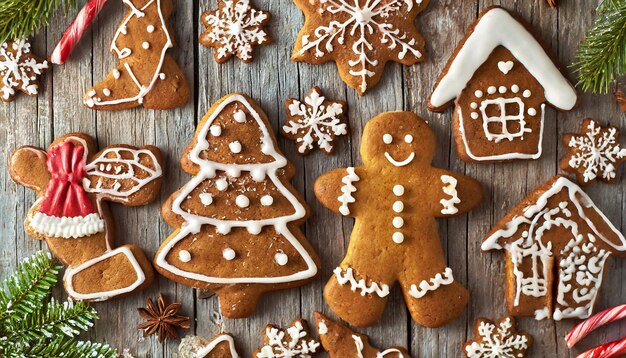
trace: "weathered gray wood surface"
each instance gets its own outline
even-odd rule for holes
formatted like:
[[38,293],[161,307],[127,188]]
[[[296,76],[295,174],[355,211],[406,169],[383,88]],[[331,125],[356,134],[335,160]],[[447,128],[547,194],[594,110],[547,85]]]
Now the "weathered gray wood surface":
[[[374,115],[387,110],[410,110],[429,120],[437,135],[439,145],[434,165],[465,173],[483,182],[486,195],[481,206],[466,216],[440,222],[441,239],[456,277],[471,289],[472,299],[465,313],[451,324],[436,330],[423,328],[413,323],[405,309],[399,292],[394,289],[383,319],[375,326],[364,330],[380,348],[393,345],[408,346],[414,357],[459,357],[462,342],[472,335],[473,322],[478,316],[496,318],[504,314],[504,259],[500,254],[481,254],[478,244],[492,225],[532,189],[558,172],[558,159],[565,153],[559,139],[563,133],[577,129],[582,118],[590,117],[622,127],[626,124],[611,96],[584,95],[579,108],[569,113],[547,112],[543,157],[539,161],[492,165],[467,165],[457,159],[451,135],[451,112],[433,114],[426,110],[425,101],[440,70],[468,26],[482,9],[495,3],[518,12],[535,26],[564,64],[571,63],[577,46],[594,15],[594,2],[561,0],[558,10],[550,10],[543,0],[432,0],[427,10],[418,17],[417,25],[427,40],[429,60],[425,63],[405,68],[395,64],[387,65],[383,81],[362,99],[340,81],[334,64],[318,66],[294,63],[289,60],[293,43],[303,21],[303,15],[290,0],[255,0],[256,8],[270,10],[273,17],[269,30],[274,42],[256,52],[253,64],[243,64],[238,59],[219,66],[212,60],[212,51],[198,45],[197,38],[202,28],[198,20],[201,13],[216,6],[216,1],[177,1],[173,22],[177,43],[173,53],[186,74],[196,99],[182,109],[160,112],[141,109],[111,113],[90,111],[82,106],[81,99],[86,89],[105,75],[117,60],[109,53],[109,44],[124,11],[121,1],[114,1],[104,10],[67,65],[55,67],[46,77],[43,94],[35,98],[23,96],[0,110],[0,248],[0,278],[7,276],[20,259],[46,246],[24,235],[22,221],[35,196],[32,191],[16,185],[9,178],[7,161],[13,149],[23,145],[48,146],[52,139],[71,131],[83,131],[96,137],[101,146],[113,143],[155,144],[167,155],[167,175],[159,202],[188,180],[189,176],[181,171],[178,161],[184,148],[191,139],[197,121],[215,100],[230,92],[241,91],[249,94],[262,105],[276,130],[285,119],[284,100],[289,97],[302,97],[316,84],[330,97],[348,101],[352,131],[349,139],[340,142],[335,156],[327,157],[318,151],[303,159],[295,155],[293,143],[279,138],[280,146],[299,169],[293,184],[303,193],[314,214],[305,226],[306,234],[324,261],[320,280],[303,288],[269,294],[263,299],[255,316],[248,319],[224,321],[224,330],[235,335],[241,353],[247,356],[261,343],[262,328],[268,321],[285,326],[296,316],[311,319],[313,310],[321,310],[333,317],[322,297],[323,285],[345,253],[352,222],[331,213],[318,203],[313,194],[313,182],[318,175],[336,167],[343,167],[361,162],[358,152],[363,125]],[[137,357],[172,357],[177,349],[176,341],[161,345],[153,338],[143,339],[134,326],[140,321],[135,308],[143,305],[146,297],[165,292],[169,298],[183,301],[183,313],[195,318],[193,329],[185,333],[210,337],[219,331],[211,316],[219,310],[216,298],[203,300],[190,288],[159,278],[149,290],[125,299],[96,305],[101,317],[87,338],[107,342],[120,349],[128,348]],[[152,257],[160,242],[173,230],[160,219],[158,203],[133,209],[113,204],[119,243],[137,243]],[[521,319],[520,326],[536,338],[532,356],[570,356],[596,344],[619,338],[626,332],[626,322],[601,330],[570,353],[562,339],[575,322],[555,323]],[[618,227],[622,227],[626,181],[613,186],[594,185],[588,193]],[[612,267],[606,275],[598,307],[602,308],[626,302],[624,262],[613,258]],[[35,51],[41,54],[49,53],[69,22],[68,18],[59,17],[34,39]]]

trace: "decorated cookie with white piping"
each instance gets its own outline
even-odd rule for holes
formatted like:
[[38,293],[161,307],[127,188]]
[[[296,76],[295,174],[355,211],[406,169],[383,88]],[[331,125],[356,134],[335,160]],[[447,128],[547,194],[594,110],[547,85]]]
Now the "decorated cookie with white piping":
[[323,347],[328,353],[330,358],[411,358],[408,351],[404,348],[400,347],[391,347],[384,350],[380,350],[370,344],[368,336],[353,331],[347,327],[331,320],[318,311],[314,313],[318,333]]
[[119,59],[118,65],[103,80],[92,87],[85,95],[83,101],[86,107],[96,110],[121,110],[142,106],[146,108],[159,110],[170,109],[184,106],[190,98],[190,91],[183,73],[169,51],[174,45],[173,31],[169,25],[169,19],[174,9],[172,0],[124,0],[123,3],[130,8],[120,24],[111,43],[111,53]]
[[177,282],[218,294],[223,315],[227,317],[246,317],[254,312],[258,299],[264,292],[303,285],[313,280],[318,273],[319,259],[299,228],[308,216],[308,206],[289,182],[296,171],[279,150],[266,115],[254,101],[245,95],[234,93],[224,97],[214,104],[199,123],[193,140],[184,152],[181,160],[182,170],[194,176],[187,184],[171,196],[163,205],[162,214],[168,224],[177,228],[162,244],[154,259],[154,265],[161,274]]
[[40,78],[48,68],[48,62],[40,58],[32,53],[30,41],[24,39],[18,39],[9,41],[0,44],[0,101],[5,102],[12,102],[16,97],[18,91],[30,96],[35,96],[39,93]]
[[266,326],[264,332],[264,344],[253,353],[253,358],[280,358],[284,357],[303,358],[310,358],[317,355],[322,350],[319,342],[311,337],[306,319],[295,319],[287,329],[282,329],[272,324]]
[[577,185],[565,177],[556,176],[536,189],[507,214],[488,234],[482,244],[482,251],[506,251],[506,298],[508,310],[515,316],[534,316],[537,320],[548,319],[560,320],[569,318],[582,319],[590,317],[596,303],[608,257],[612,255],[626,257],[626,240],[622,234],[596,206],[588,195]]
[[10,174],[13,180],[36,191],[38,199],[29,211],[24,224],[27,234],[38,240],[45,240],[53,254],[67,267],[63,279],[65,288],[72,299],[83,301],[102,301],[128,295],[146,288],[153,281],[153,267],[139,246],[130,244],[119,247],[114,246],[113,224],[107,202],[114,202],[129,206],[144,205],[154,200],[158,194],[162,179],[162,163],[160,151],[156,147],[148,146],[140,148],[124,145],[111,145],[98,152],[95,140],[86,134],[71,133],[57,139],[50,146],[47,152],[33,147],[22,147],[13,153],[10,163]]
[[480,182],[466,176],[431,166],[436,144],[433,132],[426,122],[411,112],[388,112],[375,117],[366,124],[361,146],[362,166],[337,169],[324,174],[317,179],[314,189],[317,198],[322,204],[338,214],[355,218],[355,222],[346,256],[326,285],[324,295],[326,301],[337,315],[352,325],[367,326],[374,324],[382,314],[392,286],[399,282],[407,306],[415,322],[428,327],[438,327],[452,320],[462,312],[468,300],[468,291],[454,278],[452,270],[447,265],[440,241],[435,218],[444,218],[463,214],[477,206],[483,196]]
[[577,104],[577,95],[573,87],[560,71],[561,67],[555,63],[544,47],[533,35],[523,20],[499,7],[490,7],[483,12],[470,28],[457,47],[441,74],[429,99],[428,108],[433,111],[442,112],[454,102],[453,123],[457,153],[463,161],[487,163],[539,158],[542,153],[545,108],[547,104],[561,111],[571,110]]
[[182,339],[178,349],[178,358],[239,358],[240,356],[237,352],[234,339],[231,335],[225,333],[221,333],[209,340],[195,336],[186,337]]
[[297,38],[292,56],[293,61],[321,64],[333,60],[338,68],[340,76],[347,85],[357,90],[358,94],[362,95],[377,84],[381,79],[386,62],[392,61],[406,65],[412,65],[426,60],[425,49],[425,41],[416,29],[415,19],[428,5],[430,0],[294,0],[297,6],[303,11],[306,21]]
[[516,330],[516,323],[514,317],[506,316],[494,323],[494,322],[484,318],[480,318],[475,322],[474,329],[475,338],[464,343],[463,348],[464,356],[470,358],[494,358],[499,357],[522,358],[527,356],[527,352],[533,342],[533,338],[529,334],[521,333]]

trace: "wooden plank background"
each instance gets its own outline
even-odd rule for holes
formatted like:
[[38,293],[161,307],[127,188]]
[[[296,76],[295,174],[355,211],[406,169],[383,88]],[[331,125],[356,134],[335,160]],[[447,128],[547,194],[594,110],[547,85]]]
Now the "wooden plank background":
[[[298,316],[311,320],[313,310],[321,310],[334,317],[322,298],[322,287],[345,253],[353,221],[326,211],[315,199],[312,185],[317,176],[331,169],[361,163],[358,152],[363,125],[373,116],[387,110],[411,110],[430,121],[439,142],[434,164],[478,178],[484,185],[485,197],[481,206],[466,216],[440,221],[441,238],[456,278],[469,288],[473,296],[467,309],[457,320],[440,329],[427,329],[414,324],[405,310],[399,290],[393,290],[383,319],[376,325],[364,330],[378,347],[407,346],[414,357],[461,357],[461,343],[471,336],[474,319],[481,316],[496,318],[504,314],[504,255],[480,253],[479,245],[486,232],[525,195],[558,172],[558,160],[565,152],[560,142],[561,134],[578,129],[581,120],[588,116],[624,128],[625,119],[610,96],[583,95],[579,108],[566,114],[547,110],[543,157],[539,160],[493,165],[465,164],[457,159],[451,136],[451,110],[439,115],[426,111],[426,99],[442,67],[469,25],[481,10],[495,3],[517,12],[533,24],[565,65],[572,62],[576,48],[593,19],[596,1],[560,0],[559,9],[551,10],[543,0],[432,0],[426,11],[419,16],[416,24],[427,41],[428,62],[409,67],[389,63],[380,84],[361,98],[340,80],[334,64],[316,66],[289,61],[294,41],[305,18],[291,0],[253,0],[257,8],[271,12],[270,34],[275,42],[254,53],[255,61],[247,65],[235,59],[220,66],[213,61],[212,51],[199,45],[200,13],[216,7],[216,0],[177,1],[172,22],[177,42],[173,53],[193,89],[193,101],[181,109],[160,112],[142,109],[119,112],[94,112],[82,106],[83,92],[106,75],[117,61],[109,52],[110,41],[125,10],[121,1],[111,1],[93,25],[66,66],[55,66],[44,79],[44,90],[38,98],[22,96],[0,110],[0,198],[0,278],[6,277],[21,259],[46,246],[24,235],[22,222],[35,197],[34,192],[14,184],[8,176],[8,158],[14,149],[25,144],[46,148],[53,139],[74,130],[95,136],[101,146],[116,143],[155,144],[165,153],[167,174],[159,201],[145,207],[129,208],[113,204],[118,244],[136,243],[152,257],[158,246],[173,230],[159,216],[160,203],[191,178],[177,164],[184,148],[191,140],[197,122],[215,100],[232,91],[246,92],[261,104],[272,122],[275,132],[285,120],[284,101],[290,97],[302,97],[315,85],[320,86],[329,98],[347,100],[352,131],[348,139],[340,141],[335,155],[328,157],[318,151],[303,159],[295,155],[293,143],[279,137],[279,145],[298,169],[294,182],[312,208],[312,216],[303,229],[323,261],[320,280],[300,288],[266,295],[259,305],[257,314],[247,319],[224,321],[224,329],[236,337],[240,353],[247,357],[262,342],[261,331],[268,321],[284,326]],[[140,320],[134,308],[143,306],[146,296],[156,297],[159,291],[183,303],[183,313],[195,319],[191,330],[183,333],[211,337],[219,331],[212,314],[219,311],[217,298],[200,299],[194,290],[159,277],[149,290],[118,301],[95,304],[102,318],[85,338],[107,342],[121,350],[126,348],[137,357],[173,357],[177,349],[177,341],[161,345],[153,338],[144,339],[135,326]],[[535,336],[532,356],[574,356],[583,349],[624,336],[626,321],[596,333],[573,351],[567,349],[562,338],[575,322],[556,323],[525,318],[520,320],[521,328]],[[622,228],[626,180],[614,185],[597,184],[588,190],[591,197],[616,225]],[[624,262],[612,257],[598,304],[599,309],[626,302]],[[49,54],[71,19],[59,16],[33,39],[36,54]]]

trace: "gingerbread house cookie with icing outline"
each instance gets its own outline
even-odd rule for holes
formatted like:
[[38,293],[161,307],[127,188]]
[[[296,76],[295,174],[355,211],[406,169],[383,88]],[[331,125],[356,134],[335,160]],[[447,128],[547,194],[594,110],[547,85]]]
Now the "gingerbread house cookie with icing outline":
[[453,124],[458,156],[466,162],[498,162],[525,159],[536,159],[541,156],[545,108],[546,103],[560,111],[569,111],[577,104],[577,95],[571,83],[566,79],[545,49],[522,21],[500,7],[487,8],[471,27],[457,47],[437,81],[427,106],[431,111],[442,112],[454,102]]

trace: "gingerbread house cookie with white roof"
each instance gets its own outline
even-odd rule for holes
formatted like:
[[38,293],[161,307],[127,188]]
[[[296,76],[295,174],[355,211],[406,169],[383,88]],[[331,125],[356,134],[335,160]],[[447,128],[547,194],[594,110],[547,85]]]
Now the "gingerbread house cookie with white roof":
[[577,104],[577,93],[539,41],[532,35],[527,26],[516,17],[500,7],[490,7],[482,13],[459,44],[441,74],[429,99],[428,108],[436,112],[442,112],[454,102],[453,124],[458,155],[462,160],[470,162],[498,162],[525,159],[536,159],[541,156],[545,109],[546,103],[560,111],[569,111]]

